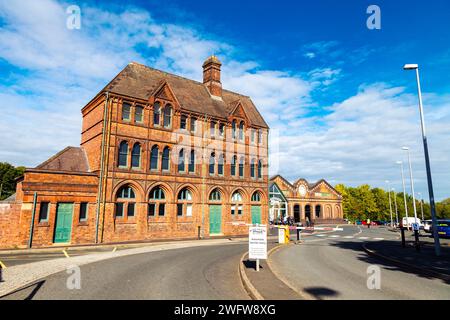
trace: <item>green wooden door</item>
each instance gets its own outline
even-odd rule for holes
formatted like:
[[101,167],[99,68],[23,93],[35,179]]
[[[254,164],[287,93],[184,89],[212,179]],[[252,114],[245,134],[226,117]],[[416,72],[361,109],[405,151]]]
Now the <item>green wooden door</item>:
[[69,203],[59,203],[57,207],[57,212],[56,217],[55,228],[54,243],[67,243],[71,241],[72,218],[73,208],[73,204]]
[[261,224],[261,207],[259,206],[252,206],[251,209],[252,224]]
[[210,234],[221,234],[221,230],[222,220],[221,216],[222,210],[222,206],[220,205],[210,205],[209,208],[210,213],[209,217],[210,223]]

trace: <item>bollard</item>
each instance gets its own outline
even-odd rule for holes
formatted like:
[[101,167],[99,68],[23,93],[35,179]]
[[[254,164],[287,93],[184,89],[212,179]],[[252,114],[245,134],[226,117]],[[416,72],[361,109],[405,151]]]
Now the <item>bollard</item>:
[[401,227],[400,227],[401,231],[402,245],[403,248],[407,247],[406,246],[405,235],[405,231],[402,225]]
[[300,229],[297,229],[297,242],[301,241],[300,240]]
[[3,271],[3,267],[1,263],[0,264],[0,283],[3,282],[2,273]]
[[415,239],[415,243],[416,251],[420,252],[420,247],[419,234],[418,230],[416,230],[414,231]]
[[202,227],[198,226],[198,238],[200,241],[201,237],[201,228]]

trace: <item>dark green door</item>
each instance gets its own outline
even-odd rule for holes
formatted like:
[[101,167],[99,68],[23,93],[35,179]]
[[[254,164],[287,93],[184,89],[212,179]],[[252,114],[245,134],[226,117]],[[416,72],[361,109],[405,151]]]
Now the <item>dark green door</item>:
[[259,206],[252,206],[251,209],[252,224],[261,224],[261,207]]
[[222,220],[221,216],[222,210],[222,206],[220,205],[210,205],[209,207],[210,215],[209,213],[210,227],[210,234],[221,234],[221,230]]
[[71,238],[72,221],[73,205],[72,203],[59,203],[57,206],[56,223],[55,230],[54,243],[66,243],[70,242]]

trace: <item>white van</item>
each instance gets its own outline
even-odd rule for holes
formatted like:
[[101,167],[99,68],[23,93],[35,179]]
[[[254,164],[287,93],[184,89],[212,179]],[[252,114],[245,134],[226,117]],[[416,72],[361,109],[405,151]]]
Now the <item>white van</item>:
[[[402,221],[403,227],[407,227],[408,229],[412,229],[412,226],[416,221],[415,217],[411,217],[405,218],[407,217],[403,217]],[[418,223],[420,227],[422,227],[422,223],[420,219],[418,218],[417,217],[417,223]]]

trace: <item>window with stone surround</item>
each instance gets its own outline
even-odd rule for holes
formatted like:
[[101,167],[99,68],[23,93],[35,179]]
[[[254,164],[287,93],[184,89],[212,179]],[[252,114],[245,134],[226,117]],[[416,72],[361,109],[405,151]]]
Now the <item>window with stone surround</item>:
[[131,104],[126,102],[123,102],[122,107],[122,120],[125,121],[130,121],[131,119]]
[[150,170],[158,170],[158,165],[159,149],[156,145],[152,147],[150,157]]
[[128,142],[126,141],[122,141],[119,146],[118,162],[118,166],[124,168],[128,167],[128,148],[129,150]]
[[154,103],[153,112],[153,122],[154,126],[160,126],[161,107],[160,103],[158,101]]
[[135,143],[132,150],[132,154],[131,165],[133,169],[139,169],[141,166],[141,146],[139,143]]
[[162,154],[162,170],[165,171],[170,171],[170,149],[169,147],[165,147]]
[[135,213],[135,206],[136,200],[135,193],[132,187],[128,185],[121,187],[117,193],[116,204],[115,217],[122,219],[126,217],[134,217]]
[[81,222],[86,222],[88,218],[88,204],[87,202],[84,202],[80,203],[79,220]]
[[143,117],[144,107],[139,105],[136,105],[135,108],[135,122],[140,124],[143,123]]
[[42,202],[40,203],[39,218],[39,222],[48,222],[49,214],[50,203],[48,202]]
[[185,188],[180,191],[178,195],[177,208],[177,216],[182,216],[191,217],[192,215],[193,199],[191,191],[187,188]]
[[242,215],[243,211],[243,201],[242,194],[238,191],[237,191],[233,193],[231,201],[231,214],[234,215],[237,213],[238,215]]
[[148,210],[148,217],[163,216],[165,215],[165,212],[166,200],[164,191],[159,185],[151,190],[149,197]]
[[163,124],[164,128],[168,129],[172,127],[172,108],[170,104],[169,104],[164,107],[163,122]]

